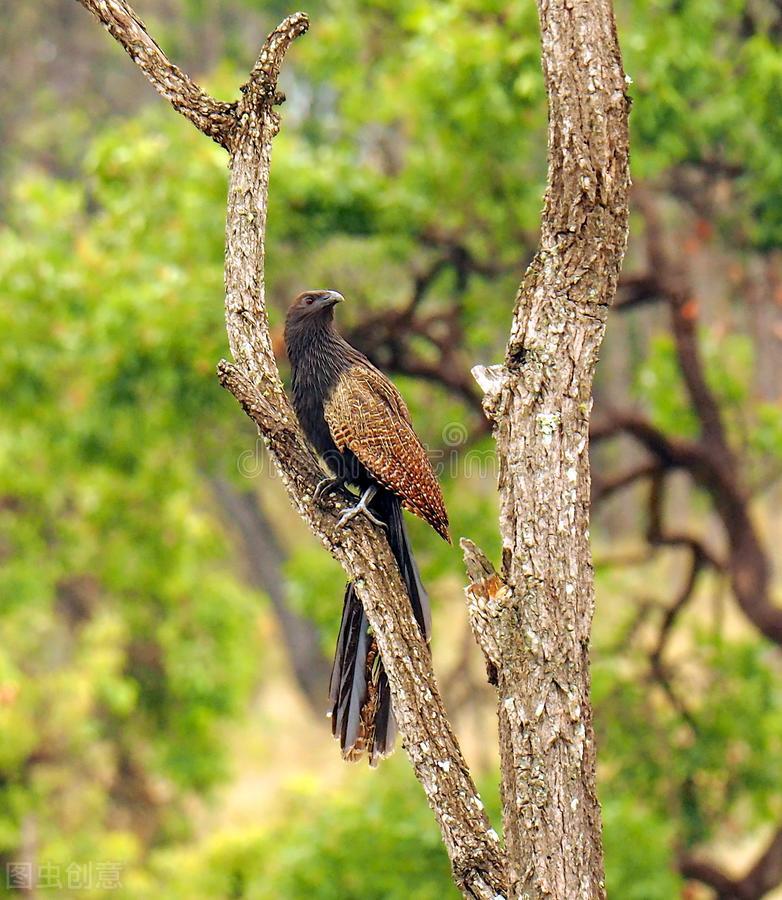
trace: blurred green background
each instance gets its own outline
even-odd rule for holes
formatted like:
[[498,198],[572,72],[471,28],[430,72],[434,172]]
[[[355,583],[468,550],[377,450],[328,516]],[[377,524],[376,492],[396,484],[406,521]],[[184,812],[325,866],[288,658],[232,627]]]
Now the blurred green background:
[[[213,375],[227,351],[221,308],[226,155],[163,103],[93,19],[73,0],[40,0],[7,8],[0,32],[0,849],[2,890],[10,894],[7,865],[29,864],[40,895],[147,898],[437,898],[454,895],[436,827],[401,751],[376,771],[342,763],[324,715],[329,659],[339,619],[343,575],[290,510],[250,425]],[[517,283],[534,250],[545,179],[545,104],[534,3],[485,0],[310,3],[311,32],[292,49],[284,76],[283,130],[275,143],[269,214],[267,281],[273,329],[284,373],[280,327],[287,302],[303,288],[336,287],[350,300],[339,310],[343,329],[396,379],[441,470],[453,528],[499,557],[492,444],[469,369],[501,358]],[[735,878],[751,869],[782,822],[782,653],[742,617],[722,568],[703,567],[656,659],[661,627],[689,577],[687,546],[658,539],[648,523],[649,484],[642,478],[621,490],[598,490],[593,530],[598,606],[593,645],[594,695],[609,896],[633,900],[715,896],[708,886],[684,879],[684,858],[704,857]],[[752,519],[771,566],[782,539],[782,116],[782,11],[766,0],[618,0],[616,7],[631,97],[633,180],[659,211],[669,252],[690,283],[704,372],[722,414]],[[466,623],[459,553],[414,521],[413,538],[435,606],[434,660],[456,728],[499,830],[494,700]],[[697,439],[701,424],[687,397],[667,308],[652,297],[612,312],[596,387],[595,422],[606,410],[634,408],[673,438]],[[139,0],[134,6],[172,58],[220,97],[234,98],[266,32],[293,7],[240,0]],[[672,530],[699,538],[719,560],[729,553],[715,505],[687,471],[668,474],[665,516]],[[602,442],[592,453],[596,488],[645,462],[639,447],[620,439]],[[631,298],[648,270],[645,217],[635,208],[620,300]]]

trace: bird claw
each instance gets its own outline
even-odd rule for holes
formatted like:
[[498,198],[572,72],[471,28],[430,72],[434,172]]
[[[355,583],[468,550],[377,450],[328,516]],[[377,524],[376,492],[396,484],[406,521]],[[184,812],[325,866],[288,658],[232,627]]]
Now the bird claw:
[[341,528],[358,515],[363,514],[374,524],[387,531],[386,523],[379,519],[367,508],[358,504],[355,506],[345,511],[338,521],[337,526]]
[[356,505],[345,510],[337,523],[337,527],[343,527],[354,518],[360,514],[364,515],[373,523],[386,531],[387,529],[386,523],[374,515],[367,505],[372,499],[376,492],[376,488],[370,486],[361,496],[358,503]]
[[344,488],[345,483],[344,479],[337,477],[329,478],[327,477],[320,481],[313,492],[313,501],[318,502],[329,494],[337,490]]

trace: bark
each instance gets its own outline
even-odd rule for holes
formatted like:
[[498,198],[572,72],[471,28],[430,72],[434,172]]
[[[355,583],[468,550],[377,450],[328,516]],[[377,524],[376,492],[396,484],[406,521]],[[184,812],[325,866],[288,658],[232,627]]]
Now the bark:
[[605,896],[600,815],[595,789],[595,752],[589,691],[589,641],[594,602],[593,577],[588,535],[590,480],[587,452],[592,379],[609,304],[613,301],[627,237],[629,171],[626,86],[609,0],[539,0],[543,65],[549,97],[549,175],[539,248],[518,293],[504,365],[475,369],[497,442],[503,559],[501,575],[488,571],[485,559],[477,566],[474,547],[463,544],[472,584],[468,591],[474,629],[497,677],[504,818],[510,893],[522,897],[593,898]]
[[584,0],[575,9],[565,0],[539,0],[544,68],[550,103],[549,178],[540,249],[519,290],[505,364],[478,372],[486,411],[493,420],[499,451],[503,574],[499,577],[475,548],[465,545],[472,576],[470,617],[499,690],[504,819],[509,867],[488,821],[443,708],[426,645],[422,639],[385,538],[365,520],[337,530],[341,501],[315,506],[310,499],[322,473],[299,428],[281,384],[270,341],[263,282],[264,240],[271,143],[279,127],[277,80],[286,49],[309,25],[303,13],[290,16],[269,36],[237,104],[216,102],[169,62],[125,0],[80,0],[124,47],[159,92],[201,130],[229,150],[231,166],[226,233],[226,324],[234,365],[223,361],[218,368],[220,380],[257,424],[295,508],[356,584],[388,671],[402,741],[438,821],[457,885],[466,896],[492,898],[505,896],[583,898],[604,896],[599,814],[594,788],[594,751],[589,700],[588,643],[594,595],[588,541],[589,472],[586,451],[592,375],[625,245],[627,216],[627,102],[610,0]]
[[347,530],[335,527],[344,503],[333,499],[323,506],[312,504],[312,494],[323,473],[302,434],[283,389],[271,344],[264,294],[263,263],[271,143],[280,126],[275,106],[285,99],[277,92],[277,80],[285,53],[294,39],[305,32],[309,22],[302,12],[288,17],[267,39],[237,104],[221,104],[209,97],[169,62],[125,0],[78,0],[102,22],[136,62],[159,92],[197,127],[229,150],[231,171],[227,214],[225,269],[227,333],[235,365],[222,361],[217,369],[221,383],[234,394],[261,433],[293,505],[328,550],[342,563],[348,577],[354,581],[377,639],[391,686],[396,716],[403,744],[437,819],[451,863],[455,883],[467,897],[494,898],[506,896],[504,862],[497,834],[491,827],[446,715],[432,669],[430,654],[412,614],[409,601],[384,535],[366,521],[356,519]]
[[149,35],[144,24],[125,0],[78,0],[81,4],[97,18],[142,71],[154,88],[201,131],[224,146],[235,122],[235,104],[218,101],[208,95],[175,65],[170,62],[159,46]]

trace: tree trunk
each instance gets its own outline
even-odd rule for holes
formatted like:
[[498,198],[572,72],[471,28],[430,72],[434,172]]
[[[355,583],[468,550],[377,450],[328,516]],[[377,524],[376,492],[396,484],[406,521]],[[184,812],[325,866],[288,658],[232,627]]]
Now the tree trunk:
[[604,895],[599,809],[594,788],[594,750],[589,699],[588,645],[593,606],[593,584],[588,538],[589,477],[587,447],[592,376],[625,245],[627,220],[627,101],[610,0],[539,0],[543,63],[550,103],[549,176],[540,247],[519,291],[504,365],[475,370],[485,394],[484,407],[494,424],[499,459],[503,574],[500,578],[471,542],[462,542],[472,583],[468,589],[471,624],[489,661],[490,678],[498,685],[506,855],[490,826],[442,704],[428,653],[385,538],[366,521],[338,529],[339,503],[314,504],[311,497],[321,474],[283,390],[270,342],[263,281],[264,243],[271,142],[279,126],[277,80],[287,47],[308,27],[303,13],[288,17],[267,39],[237,103],[217,102],[170,62],[126,0],[78,0],[111,32],[161,95],[200,130],[229,151],[231,166],[226,234],[226,325],[235,365],[221,362],[218,376],[259,427],[294,507],[355,583],[385,662],[403,744],[438,821],[457,887],[469,898],[596,898]]
[[502,576],[479,575],[474,548],[465,546],[475,631],[496,672],[505,835],[511,895],[524,897],[593,898],[605,896],[600,811],[595,789],[595,750],[590,700],[589,645],[595,590],[589,543],[590,472],[587,451],[593,375],[609,306],[613,299],[627,238],[629,172],[626,86],[609,0],[539,0],[543,62],[549,97],[549,173],[540,248],[519,289],[504,366],[477,367],[474,374],[485,391],[484,406],[493,423],[499,461],[500,525],[503,545]]

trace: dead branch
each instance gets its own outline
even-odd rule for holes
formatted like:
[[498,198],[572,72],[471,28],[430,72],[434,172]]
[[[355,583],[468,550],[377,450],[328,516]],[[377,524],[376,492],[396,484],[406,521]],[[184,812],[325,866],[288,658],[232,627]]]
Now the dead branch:
[[498,667],[501,662],[502,653],[498,636],[500,631],[502,617],[507,614],[507,605],[510,593],[508,587],[483,552],[469,539],[462,538],[460,542],[464,557],[465,568],[468,576],[468,585],[465,590],[468,601],[469,618],[474,637],[485,656],[489,683],[498,686]]
[[323,474],[290,413],[270,404],[238,368],[223,362],[220,367],[220,381],[236,396],[249,416],[258,424],[288,490],[300,513],[358,586],[368,616],[374,629],[394,693],[395,711],[404,744],[440,824],[458,885],[467,896],[494,897],[503,892],[503,869],[495,834],[489,827],[478,796],[445,713],[432,670],[428,649],[421,639],[406,594],[386,541],[369,523],[358,522],[348,531],[335,527],[341,505],[313,506],[309,499]]
[[150,37],[144,23],[125,0],[78,0],[81,4],[95,16],[138,66],[152,86],[179,112],[201,131],[225,147],[236,120],[235,114],[236,104],[218,101],[211,97],[170,61],[156,42]]
[[221,384],[232,393],[258,427],[293,504],[324,546],[341,562],[349,578],[354,581],[377,639],[391,686],[396,717],[405,748],[438,820],[457,886],[469,897],[494,898],[506,892],[504,866],[497,835],[491,827],[450,725],[432,671],[430,655],[412,615],[408,599],[385,538],[368,523],[356,521],[349,529],[336,529],[339,500],[320,507],[311,501],[322,472],[303,436],[283,389],[271,344],[264,290],[264,245],[271,143],[279,128],[277,78],[289,45],[309,27],[303,12],[290,16],[268,36],[237,103],[219,108],[224,120],[214,115],[213,101],[167,60],[129,6],[121,0],[80,0],[127,50],[159,92],[198,127],[229,150],[231,162],[226,231],[226,328],[235,365],[222,361],[217,369]]

